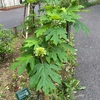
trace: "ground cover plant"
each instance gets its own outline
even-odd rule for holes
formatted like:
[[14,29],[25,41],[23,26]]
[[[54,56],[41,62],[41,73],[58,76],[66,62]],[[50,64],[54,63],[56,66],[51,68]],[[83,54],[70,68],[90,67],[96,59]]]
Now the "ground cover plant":
[[[70,26],[74,27],[75,31],[78,32],[80,28],[86,33],[88,33],[88,29],[87,28],[83,23],[78,20],[81,16],[76,12],[80,12],[83,7],[83,6],[79,4],[77,0],[73,0],[65,1],[66,5],[62,3],[61,4],[62,0],[40,0],[42,1],[34,0],[26,0],[26,4],[30,3],[35,4],[39,2],[43,3],[43,5],[39,11],[43,13],[39,16],[35,17],[35,12],[30,13],[31,17],[33,14],[34,19],[34,23],[31,23],[31,25],[35,27],[34,28],[33,35],[23,41],[21,49],[21,54],[15,61],[11,66],[10,69],[18,69],[18,74],[20,75],[24,72],[26,71],[28,75],[31,89],[34,89],[37,93],[37,98],[41,98],[41,100],[50,100],[48,99],[55,100],[73,100],[74,96],[73,97],[74,93],[79,87],[78,88],[79,81],[73,78],[72,75],[74,71],[73,70],[76,63],[75,62],[75,56],[76,52],[74,47],[73,44],[73,40],[71,36],[69,34],[69,28]],[[29,16],[28,19],[30,22],[30,17]],[[26,30],[29,31],[31,30]],[[34,99],[33,97],[32,100]]]

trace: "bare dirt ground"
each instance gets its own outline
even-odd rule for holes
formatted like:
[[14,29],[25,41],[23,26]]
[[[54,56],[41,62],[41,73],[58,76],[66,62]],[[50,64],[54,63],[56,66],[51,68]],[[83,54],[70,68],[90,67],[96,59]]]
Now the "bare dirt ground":
[[24,74],[20,76],[17,75],[17,70],[15,71],[14,69],[14,71],[9,69],[9,67],[16,57],[18,57],[20,53],[19,54],[19,50],[21,46],[22,39],[20,40],[16,43],[15,44],[15,48],[14,46],[15,51],[14,53],[6,55],[6,57],[4,61],[0,63],[0,100],[16,100],[15,92],[16,94],[16,92],[24,87],[27,87],[27,79],[25,79]]

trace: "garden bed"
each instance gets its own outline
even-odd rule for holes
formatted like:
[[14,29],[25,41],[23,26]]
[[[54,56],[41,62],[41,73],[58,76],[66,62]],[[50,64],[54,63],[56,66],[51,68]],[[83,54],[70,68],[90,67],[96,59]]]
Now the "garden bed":
[[[17,72],[10,70],[9,71],[9,67],[16,57],[18,57],[20,53],[19,50],[21,46],[21,43],[23,39],[20,39],[19,41],[15,43],[15,47],[14,48],[16,51],[14,53],[10,54],[6,54],[4,61],[0,62],[0,100],[12,100],[13,97],[13,100],[16,100],[15,96],[15,92],[22,88],[24,86],[20,86],[24,84],[26,83],[24,81],[21,85],[20,82],[21,80],[22,82],[21,78],[22,80],[23,75],[19,77],[17,76]],[[15,82],[18,81],[17,83]]]

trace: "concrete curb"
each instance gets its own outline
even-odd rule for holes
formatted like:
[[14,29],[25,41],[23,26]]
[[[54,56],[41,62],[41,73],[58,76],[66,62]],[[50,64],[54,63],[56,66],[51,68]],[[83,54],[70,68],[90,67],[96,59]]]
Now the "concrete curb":
[[5,11],[15,9],[24,7],[24,5],[16,5],[18,6],[14,6],[8,7],[0,8],[0,11]]

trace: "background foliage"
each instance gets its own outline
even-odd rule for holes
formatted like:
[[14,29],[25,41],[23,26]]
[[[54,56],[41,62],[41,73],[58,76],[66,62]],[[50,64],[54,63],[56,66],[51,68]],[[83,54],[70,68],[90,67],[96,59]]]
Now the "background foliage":
[[0,60],[2,61],[5,57],[6,54],[9,53],[13,52],[13,43],[12,42],[14,38],[14,35],[12,31],[8,29],[4,29],[1,24],[0,26]]
[[99,4],[100,2],[100,0],[96,0],[92,2],[87,2],[90,0],[79,0],[79,3],[85,6],[86,7],[93,6],[91,5]]

